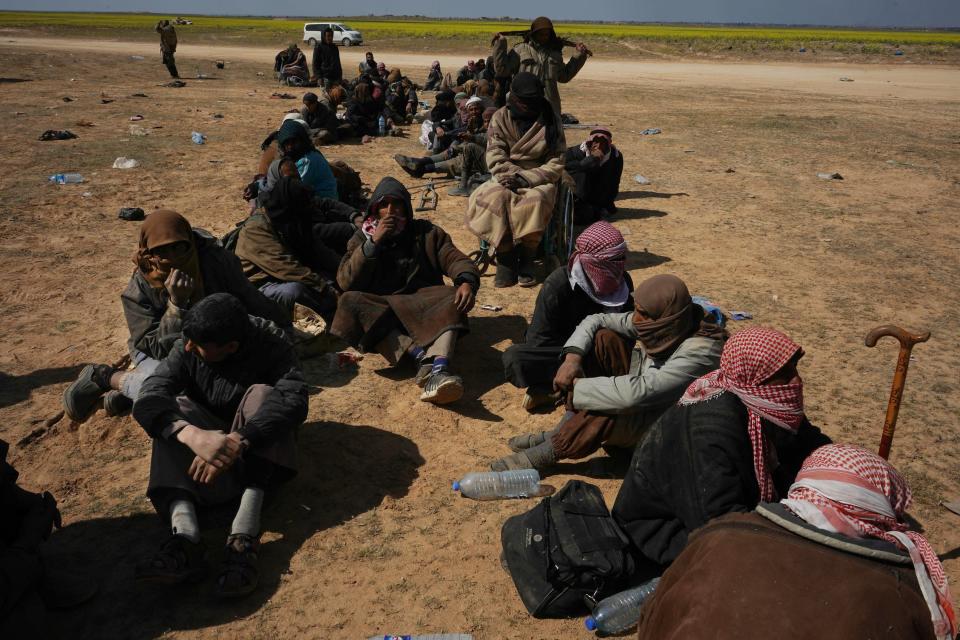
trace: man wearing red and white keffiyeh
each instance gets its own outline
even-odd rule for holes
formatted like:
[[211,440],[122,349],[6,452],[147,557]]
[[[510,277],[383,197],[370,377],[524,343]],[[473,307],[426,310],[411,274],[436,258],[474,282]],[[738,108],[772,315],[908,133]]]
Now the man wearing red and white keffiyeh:
[[606,307],[616,308],[622,306],[630,295],[629,287],[624,277],[627,246],[622,234],[611,224],[604,220],[593,224],[584,230],[578,237],[568,263],[571,286],[578,285],[594,301]]
[[764,419],[795,434],[804,420],[803,401],[803,384],[795,369],[796,362],[804,355],[802,348],[785,335],[775,330],[761,327],[751,327],[737,333],[726,342],[721,359],[720,368],[694,381],[679,401],[683,406],[708,400],[724,392],[734,393],[749,410],[748,431],[753,452],[754,467],[762,501],[776,500],[776,491],[770,469],[770,448],[760,420]]
[[854,538],[878,538],[890,542],[907,551],[911,558],[922,593],[930,611],[937,640],[953,639],[957,631],[955,614],[944,568],[927,540],[917,532],[909,531],[903,517],[912,500],[912,494],[902,475],[883,458],[857,447],[846,445],[828,445],[818,449],[807,458],[782,504],[804,521],[821,529]]

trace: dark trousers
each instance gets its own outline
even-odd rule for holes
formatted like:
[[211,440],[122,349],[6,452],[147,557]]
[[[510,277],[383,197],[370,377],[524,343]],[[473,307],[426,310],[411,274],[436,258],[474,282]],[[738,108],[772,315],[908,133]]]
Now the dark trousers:
[[177,70],[175,62],[174,53],[172,52],[162,52],[162,59],[163,63],[167,68],[172,78],[178,78],[180,77]]
[[346,252],[346,247],[349,240],[356,232],[356,226],[348,222],[331,222],[314,224],[312,230],[314,242],[314,261],[321,271],[331,277],[335,277],[342,257]]
[[[614,416],[584,411],[574,410],[572,404],[572,394],[568,394],[568,410],[575,413],[562,424],[551,439],[558,459],[569,458],[583,458],[598,450],[611,435],[614,425]],[[605,377],[625,375],[629,372],[634,343],[608,329],[601,329],[594,336],[593,351],[584,358],[583,365],[585,377]]]
[[[246,488],[252,486],[262,487],[291,478],[296,474],[296,456],[295,433],[291,430],[270,443],[251,447],[235,465],[208,485],[196,483],[187,473],[196,455],[176,438],[154,438],[147,494],[162,517],[168,518],[170,501],[178,497],[188,497],[200,506],[223,504],[239,497]],[[201,429],[230,432],[236,431],[257,413],[274,387],[257,383],[249,388],[241,401],[231,425],[227,424],[200,404],[185,396],[177,397],[180,411],[191,424]]]
[[514,344],[503,353],[502,359],[507,381],[519,388],[529,388],[539,392],[548,392],[552,390],[552,384],[561,363],[562,346],[534,346],[523,344]]

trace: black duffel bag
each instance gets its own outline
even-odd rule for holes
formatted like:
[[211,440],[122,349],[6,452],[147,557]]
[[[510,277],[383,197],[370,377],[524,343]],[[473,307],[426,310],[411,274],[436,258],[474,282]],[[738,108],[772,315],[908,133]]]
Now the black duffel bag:
[[527,513],[512,517],[504,523],[501,533],[503,559],[526,608],[535,618],[562,618],[583,615],[591,611],[599,600],[622,589],[634,571],[636,564],[628,549],[628,540],[613,521],[599,488],[575,479],[569,482],[552,497],[547,497]]

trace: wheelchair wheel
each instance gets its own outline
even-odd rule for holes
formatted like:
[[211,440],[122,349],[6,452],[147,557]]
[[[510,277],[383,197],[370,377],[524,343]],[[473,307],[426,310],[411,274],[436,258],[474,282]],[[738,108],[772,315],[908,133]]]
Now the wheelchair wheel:
[[483,275],[488,269],[492,261],[492,257],[486,249],[482,248],[473,251],[468,255],[469,259],[476,265],[480,274]]

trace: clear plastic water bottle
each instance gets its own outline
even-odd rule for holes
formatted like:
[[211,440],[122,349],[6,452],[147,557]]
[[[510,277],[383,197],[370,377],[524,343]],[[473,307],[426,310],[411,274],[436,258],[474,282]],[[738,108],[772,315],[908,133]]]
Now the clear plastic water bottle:
[[442,633],[440,634],[414,635],[379,635],[370,637],[369,640],[473,640],[473,635],[469,634],[449,633]]
[[386,136],[386,121],[385,117],[381,114],[378,120],[378,131],[380,136]]
[[488,500],[504,498],[530,497],[536,495],[539,491],[540,476],[536,469],[524,469],[499,472],[478,472],[468,473],[459,481],[453,483],[453,490],[458,491],[465,497],[480,500]]
[[59,173],[49,177],[50,182],[61,185],[66,184],[82,183],[84,180],[81,174],[77,173]]
[[206,139],[205,135],[199,132],[193,131],[191,136],[194,143],[200,145],[204,144]]
[[661,578],[656,577],[638,586],[610,596],[599,602],[592,615],[587,618],[585,622],[586,628],[591,631],[597,631],[604,635],[619,634],[632,628],[638,623],[642,605],[654,592]]

